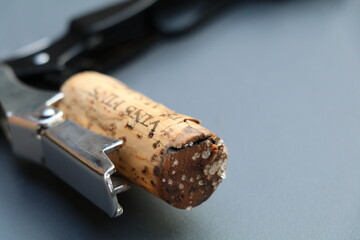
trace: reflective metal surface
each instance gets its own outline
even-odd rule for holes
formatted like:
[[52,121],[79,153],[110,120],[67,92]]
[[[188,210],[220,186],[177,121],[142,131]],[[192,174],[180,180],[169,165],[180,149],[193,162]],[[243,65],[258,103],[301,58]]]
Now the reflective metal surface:
[[5,131],[9,137],[15,154],[19,156],[37,163],[41,163],[43,156],[40,140],[40,137],[38,133],[39,128],[38,124],[39,116],[37,116],[37,110],[46,103],[46,101],[55,95],[55,92],[43,91],[28,87],[20,82],[9,67],[5,65],[0,65],[0,102],[7,119],[3,125]]
[[112,217],[120,216],[124,212],[118,201],[117,194],[126,191],[129,187],[127,183],[115,174],[115,167],[106,154],[121,148],[122,141],[105,137],[87,130],[72,122],[62,119],[63,113],[52,106],[64,96],[61,92],[57,94],[45,91],[41,91],[21,85],[8,67],[3,64],[0,68],[0,102],[3,109],[3,129],[9,137],[14,153],[18,156],[36,163],[42,164]]
[[70,121],[65,121],[60,124],[47,130],[44,134],[43,139],[43,146],[45,158],[44,165],[66,182],[103,210],[109,215],[114,217],[122,214],[123,210],[119,204],[116,194],[124,191],[128,189],[128,184],[118,176],[114,175],[115,171],[115,167],[106,155],[105,151],[110,152],[119,149],[123,142],[93,133],[81,127]]

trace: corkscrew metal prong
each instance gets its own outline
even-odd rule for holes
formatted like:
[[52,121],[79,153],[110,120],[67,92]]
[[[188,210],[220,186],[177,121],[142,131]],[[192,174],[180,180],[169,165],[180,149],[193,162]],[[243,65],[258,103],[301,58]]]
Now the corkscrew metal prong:
[[[123,141],[100,135],[81,127],[72,121],[63,119],[63,113],[53,106],[64,96],[60,93],[39,90],[28,87],[19,82],[9,67],[0,65],[0,101],[5,119],[3,126],[10,140],[15,154],[23,158],[42,165],[47,168],[103,210],[109,215],[113,217],[121,215],[123,210],[118,201],[117,194],[130,188],[127,182],[117,175],[114,165],[107,156],[108,153],[121,148]],[[13,96],[17,96],[16,102]]]

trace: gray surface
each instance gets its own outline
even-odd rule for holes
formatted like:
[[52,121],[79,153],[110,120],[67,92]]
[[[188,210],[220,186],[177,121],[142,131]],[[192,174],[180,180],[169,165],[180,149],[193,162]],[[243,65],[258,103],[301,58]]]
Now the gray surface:
[[[203,119],[203,124],[224,138],[230,150],[228,178],[207,202],[190,212],[174,209],[139,189],[134,189],[121,196],[125,214],[116,220],[109,218],[49,173],[30,165],[22,164],[13,157],[4,139],[0,137],[0,239],[327,239],[360,239],[360,80],[360,0],[344,1],[281,1],[277,3],[239,5],[198,31],[183,38],[159,44],[114,74],[136,89],[180,112]],[[11,54],[14,50],[43,36],[55,36],[65,27],[64,23],[70,16],[89,8],[99,6],[101,1],[47,1],[43,0],[19,1],[3,1],[0,8],[0,56]]]

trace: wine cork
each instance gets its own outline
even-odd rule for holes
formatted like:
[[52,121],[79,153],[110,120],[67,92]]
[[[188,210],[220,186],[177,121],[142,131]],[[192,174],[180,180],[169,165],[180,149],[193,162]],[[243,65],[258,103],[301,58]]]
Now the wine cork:
[[63,85],[61,91],[65,94],[58,106],[64,113],[65,117],[94,132],[125,141],[123,147],[109,155],[116,168],[117,172],[133,183],[142,187],[151,193],[175,207],[185,209],[189,209],[200,204],[209,198],[225,176],[227,160],[227,150],[221,139],[213,133],[199,124],[198,120],[175,112],[139,93],[130,89],[126,85],[111,77],[95,72],[84,72],[73,76]]

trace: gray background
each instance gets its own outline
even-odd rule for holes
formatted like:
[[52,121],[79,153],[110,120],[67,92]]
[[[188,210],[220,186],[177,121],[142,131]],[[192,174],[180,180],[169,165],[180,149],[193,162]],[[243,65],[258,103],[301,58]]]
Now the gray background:
[[[134,88],[177,111],[203,120],[203,124],[223,137],[230,151],[228,178],[207,202],[189,212],[175,209],[139,189],[133,189],[121,195],[121,202],[125,209],[124,215],[112,220],[47,171],[21,162],[13,156],[4,138],[0,137],[0,239],[7,239],[327,239],[360,239],[360,38],[360,1],[356,0],[340,1],[289,1],[246,3],[237,5],[192,34],[174,40],[161,42],[113,74]],[[45,36],[54,37],[64,31],[67,19],[83,11],[101,6],[104,0],[63,1],[32,0],[0,1],[0,57],[9,56],[18,48]]]

